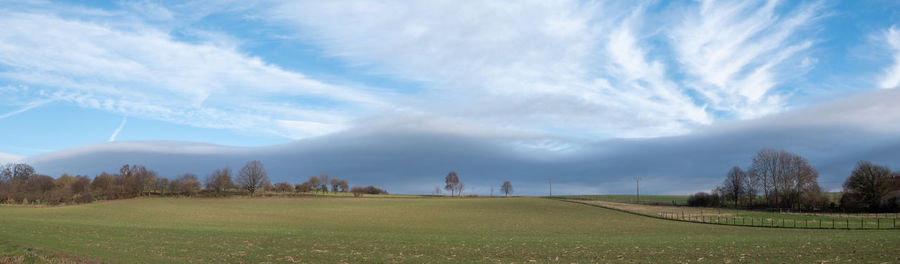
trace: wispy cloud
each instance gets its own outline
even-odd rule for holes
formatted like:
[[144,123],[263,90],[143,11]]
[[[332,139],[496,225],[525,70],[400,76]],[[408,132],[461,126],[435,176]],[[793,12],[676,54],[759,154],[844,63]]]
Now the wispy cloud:
[[114,131],[109,138],[108,142],[112,142],[116,140],[116,138],[121,131],[125,126],[127,121],[127,116],[123,116],[123,118],[120,124]]
[[879,85],[882,89],[891,89],[900,87],[900,30],[893,26],[885,32],[883,37],[890,48],[891,53],[893,57],[893,64],[885,70],[881,78]]
[[[329,84],[296,72],[289,71],[238,51],[235,46],[194,41],[190,43],[177,40],[168,32],[137,21],[124,20],[112,23],[87,19],[73,19],[51,12],[1,10],[0,15],[0,44],[0,65],[4,66],[0,78],[42,89],[41,97],[75,103],[83,107],[104,110],[123,115],[134,116],[196,126],[268,133],[293,138],[301,138],[323,133],[315,130],[299,130],[292,126],[285,126],[281,120],[316,123],[326,126],[341,126],[361,111],[384,106],[382,101],[365,90]],[[40,104],[34,104],[6,116],[30,109]]]
[[[777,68],[788,62],[798,62],[807,57],[802,53],[811,47],[814,41],[803,35],[803,30],[811,25],[820,15],[821,5],[817,2],[801,4],[785,12],[777,9],[784,9],[786,4],[776,0],[762,1],[703,1],[694,11],[683,14],[683,21],[670,33],[679,63],[698,81],[691,86],[710,101],[710,106],[718,110],[735,114],[741,118],[750,118],[783,110],[782,93],[773,92],[783,77]],[[801,68],[792,67],[791,72],[805,71]],[[796,63],[791,66],[803,64]]]

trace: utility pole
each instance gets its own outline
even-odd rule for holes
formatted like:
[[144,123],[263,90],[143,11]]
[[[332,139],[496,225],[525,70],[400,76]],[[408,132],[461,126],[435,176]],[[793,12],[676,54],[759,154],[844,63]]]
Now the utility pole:
[[639,184],[642,178],[640,177],[635,177],[633,178],[636,182],[636,186],[637,200],[637,204],[640,204]]
[[548,177],[549,181],[549,197],[552,197],[552,177]]
[[490,188],[491,188],[490,195],[492,198],[493,196],[493,189],[494,191],[493,186],[491,183]]

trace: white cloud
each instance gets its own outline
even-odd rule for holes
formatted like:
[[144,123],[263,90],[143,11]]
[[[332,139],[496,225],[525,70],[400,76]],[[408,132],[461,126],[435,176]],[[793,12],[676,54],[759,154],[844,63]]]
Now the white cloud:
[[[278,124],[283,121],[316,122],[338,127],[361,111],[384,106],[381,100],[364,90],[328,84],[265,62],[258,58],[243,54],[233,46],[208,43],[187,43],[176,40],[169,33],[138,22],[105,22],[66,18],[57,14],[3,10],[0,14],[0,63],[3,67],[0,78],[32,86],[41,93],[37,102],[58,100],[75,103],[83,107],[105,110],[119,114],[203,127],[260,131],[292,138],[298,138],[322,134],[329,131],[285,129]],[[19,112],[32,108],[38,105],[28,105]],[[339,105],[339,109],[328,105]]]
[[882,89],[891,89],[900,87],[900,30],[892,26],[890,29],[885,32],[885,39],[891,50],[893,57],[893,65],[884,71],[883,75],[881,78],[879,85]]
[[[362,126],[358,121],[372,115],[397,115],[397,122],[424,116],[440,121],[421,123],[440,129],[457,126],[453,131],[482,130],[591,138],[675,136],[714,122],[721,112],[745,118],[781,111],[783,95],[771,91],[781,83],[778,68],[790,60],[816,61],[802,55],[814,42],[794,36],[814,20],[818,5],[801,5],[782,15],[775,11],[776,3],[708,2],[690,6],[684,19],[673,23],[671,17],[648,13],[643,4],[570,1],[501,1],[460,3],[456,1],[295,1],[240,4],[236,7],[191,3],[163,7],[146,1],[122,5],[130,10],[103,13],[99,19],[83,8],[75,18],[59,15],[60,11],[2,11],[0,37],[0,78],[34,86],[45,91],[43,97],[124,115],[203,127],[258,131],[297,139]],[[409,96],[379,93],[364,88],[333,85],[281,68],[241,51],[240,46],[226,33],[191,28],[189,23],[218,9],[226,10],[293,30],[296,37],[356,67],[350,69],[385,75],[404,81],[418,82],[424,89]],[[175,26],[180,34],[196,34],[191,42],[180,41],[169,32]],[[280,31],[271,36],[285,42]],[[193,15],[188,7],[203,7]]]
[[0,165],[6,164],[7,163],[16,162],[22,159],[22,157],[20,156],[9,154],[4,153],[0,153]]
[[[619,14],[630,13],[629,9],[575,1],[496,1],[481,3],[460,3],[456,1],[384,1],[380,2],[352,1],[292,2],[272,8],[271,22],[296,27],[298,35],[319,45],[327,53],[376,72],[423,83],[429,90],[421,100],[409,102],[411,108],[437,115],[454,116],[478,123],[520,130],[555,131],[570,130],[587,130],[591,136],[652,136],[683,133],[692,125],[710,123],[710,119],[702,107],[694,104],[675,83],[667,80],[661,63],[629,56],[645,54],[627,28],[617,28],[624,18]],[[606,73],[611,67],[622,71],[622,75]],[[615,29],[621,34],[607,36]]]
[[777,93],[773,92],[782,77],[776,68],[790,61],[808,61],[803,52],[811,46],[813,42],[802,37],[802,30],[816,20],[820,7],[818,3],[800,4],[792,10],[782,13],[777,10],[784,5],[775,0],[763,1],[703,1],[697,11],[683,14],[683,20],[670,34],[671,40],[678,56],[678,60],[687,72],[699,81],[693,87],[711,102],[710,106],[718,110],[732,112],[743,118],[751,118],[783,110],[783,102]]

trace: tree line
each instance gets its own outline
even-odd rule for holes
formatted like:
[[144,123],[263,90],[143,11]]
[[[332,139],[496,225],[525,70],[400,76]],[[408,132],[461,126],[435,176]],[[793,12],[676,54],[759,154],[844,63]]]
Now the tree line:
[[726,175],[724,182],[710,193],[702,192],[689,196],[688,205],[695,206],[729,206],[750,208],[797,209],[803,210],[842,209],[846,211],[896,211],[898,207],[898,197],[900,193],[900,177],[897,172],[892,173],[887,167],[873,164],[867,161],[860,161],[844,184],[839,206],[830,200],[818,183],[819,174],[802,156],[782,150],[762,149],[754,156],[750,166],[745,170],[738,166],[732,167]]
[[365,194],[388,194],[385,190],[372,186],[351,188],[346,180],[330,177],[326,174],[311,177],[304,183],[293,185],[287,182],[271,183],[262,162],[256,160],[248,162],[235,175],[230,168],[217,169],[205,176],[202,183],[195,174],[182,174],[171,179],[163,177],[141,165],[133,165],[127,164],[121,167],[117,173],[104,172],[92,178],[88,176],[63,174],[58,178],[36,173],[33,167],[25,163],[13,163],[0,166],[0,203],[39,204],[57,205],[62,204],[87,203],[99,200],[123,199],[154,195],[171,196],[194,196],[200,194],[207,196],[218,196],[238,194],[246,194],[253,197],[260,191],[289,193],[300,192],[330,192],[353,192],[356,197]]

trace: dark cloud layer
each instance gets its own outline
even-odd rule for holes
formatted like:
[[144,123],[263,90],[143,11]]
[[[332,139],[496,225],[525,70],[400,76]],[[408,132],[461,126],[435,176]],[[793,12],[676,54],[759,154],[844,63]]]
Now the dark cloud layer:
[[487,194],[492,183],[496,189],[504,180],[511,180],[518,194],[546,195],[548,178],[553,177],[554,194],[632,193],[634,189],[633,177],[642,176],[642,194],[683,194],[709,189],[720,183],[730,166],[748,166],[754,153],[761,148],[783,149],[805,156],[820,173],[820,182],[825,189],[838,189],[858,160],[869,160],[900,170],[900,108],[895,102],[900,101],[900,91],[880,91],[755,120],[719,124],[688,135],[647,139],[618,139],[588,143],[572,143],[575,147],[560,151],[521,147],[522,138],[464,135],[449,133],[426,132],[413,129],[367,131],[360,129],[353,133],[342,133],[280,145],[250,148],[229,147],[196,143],[151,141],[106,143],[27,158],[41,173],[56,175],[63,173],[95,175],[103,171],[116,171],[123,163],[143,164],[167,177],[187,172],[204,175],[216,168],[228,166],[238,170],[246,161],[257,159],[264,163],[273,181],[301,182],[310,176],[322,173],[349,180],[352,185],[377,185],[397,193],[429,193],[440,184],[448,171],[456,170],[471,193]]

